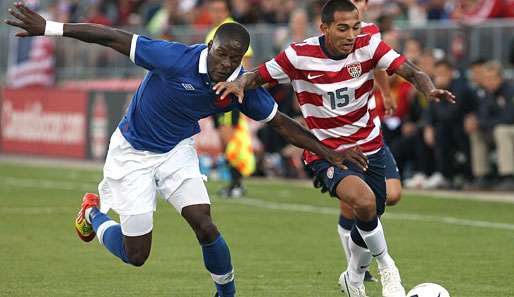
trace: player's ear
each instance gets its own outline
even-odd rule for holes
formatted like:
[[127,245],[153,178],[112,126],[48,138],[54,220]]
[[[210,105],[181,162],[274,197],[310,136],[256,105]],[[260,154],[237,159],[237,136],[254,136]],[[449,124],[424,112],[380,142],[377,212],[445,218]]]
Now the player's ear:
[[208,50],[210,51],[211,48],[213,43],[213,40],[210,40],[208,43]]
[[321,23],[320,26],[320,30],[323,34],[327,34],[326,33],[328,30],[328,25],[324,23]]

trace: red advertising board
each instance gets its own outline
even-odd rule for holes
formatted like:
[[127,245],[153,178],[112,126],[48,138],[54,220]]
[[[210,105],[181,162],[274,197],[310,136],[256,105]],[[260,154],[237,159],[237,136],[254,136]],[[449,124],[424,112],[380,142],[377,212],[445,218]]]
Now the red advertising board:
[[4,89],[1,110],[1,151],[11,153],[23,153],[52,156],[86,158],[87,100],[87,92],[81,91],[35,88],[28,89]]

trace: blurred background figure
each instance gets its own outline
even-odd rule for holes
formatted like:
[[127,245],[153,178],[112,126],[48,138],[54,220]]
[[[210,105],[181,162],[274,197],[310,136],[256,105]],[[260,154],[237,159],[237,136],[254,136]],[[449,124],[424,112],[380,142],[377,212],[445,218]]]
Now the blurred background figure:
[[[457,94],[457,104],[432,105],[409,84],[396,76],[390,77],[391,95],[397,105],[396,113],[384,117],[380,95],[376,96],[384,137],[397,161],[406,188],[422,188],[512,190],[513,179],[512,116],[511,111],[514,70],[514,0],[456,0],[452,1],[430,0],[369,0],[364,20],[378,25],[383,40],[404,54],[432,77],[439,86],[448,88]],[[120,27],[156,38],[162,38],[191,44],[209,42],[215,29],[222,23],[236,21],[245,24],[251,33],[252,45],[244,59],[244,66],[248,69],[274,56],[289,43],[299,42],[319,31],[320,13],[324,0],[125,0],[29,0],[28,4],[59,22],[89,22]],[[92,127],[72,133],[80,138],[81,158],[93,158],[91,140],[90,131],[105,130],[100,134],[108,136],[126,107],[127,93],[135,91],[138,82],[146,73],[119,54],[94,46],[87,49],[75,46],[73,40],[64,39],[57,42],[45,37],[20,40],[5,26],[0,26],[0,35],[5,42],[0,43],[0,93],[8,92],[17,88],[23,92],[33,86],[43,86],[53,91],[70,90],[85,92],[87,101],[82,105],[83,125]],[[228,180],[227,189],[240,187],[242,176],[256,169],[251,175],[303,178],[301,151],[288,146],[273,130],[235,114],[223,114],[201,124],[204,132],[197,137],[199,149],[209,161],[211,177]],[[3,111],[7,106],[14,114],[39,115],[35,117],[3,117],[0,129],[19,129],[23,123],[10,120],[24,118],[30,125],[52,111],[43,100],[35,105],[25,103],[26,95],[21,95],[14,101],[2,100]],[[300,114],[296,99],[288,86],[270,85],[269,89],[278,103],[281,111],[294,118]],[[22,144],[11,146],[4,132],[0,144],[1,153],[25,153],[47,155],[40,140],[28,138]],[[243,139],[248,149],[234,149],[238,152],[249,152],[250,170],[243,174],[227,161],[227,147],[237,147],[235,139]],[[12,3],[1,0],[2,19]],[[59,145],[70,140],[56,138],[46,140]],[[66,143],[64,152],[74,151]],[[58,104],[67,114],[73,111]],[[64,122],[69,126],[76,123]]]
[[[498,184],[493,185],[495,189],[506,190],[514,190],[514,106],[513,108],[514,86],[503,78],[501,65],[496,62],[488,62],[483,64],[482,77],[479,82],[483,89],[475,89],[477,104],[476,111],[466,118],[465,128],[471,140],[471,165],[473,174],[476,180],[475,186],[479,188],[487,188],[491,185],[491,178],[497,175],[500,180]],[[497,173],[493,172],[491,161],[491,147],[496,146],[496,163]]]
[[[232,198],[237,198],[243,196],[245,192],[242,182],[243,176],[250,176],[255,170],[255,157],[252,149],[251,138],[248,126],[247,120],[237,109],[226,113],[218,114],[213,116],[214,125],[219,134],[221,144],[221,148],[224,153],[224,160],[218,163],[219,167],[227,166],[229,172],[228,177],[229,184],[218,193],[223,197]],[[225,23],[236,22],[231,16],[229,2],[225,0],[209,0],[209,10],[213,26],[205,38],[205,43],[211,42],[218,27]],[[251,68],[251,59],[253,55],[253,50],[250,46],[243,58],[242,65],[247,69]]]

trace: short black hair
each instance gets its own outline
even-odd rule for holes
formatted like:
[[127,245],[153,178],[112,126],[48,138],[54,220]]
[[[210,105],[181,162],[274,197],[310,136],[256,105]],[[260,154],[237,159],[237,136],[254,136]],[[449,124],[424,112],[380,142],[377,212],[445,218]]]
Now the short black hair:
[[239,41],[244,49],[247,50],[250,44],[250,36],[246,28],[242,25],[236,22],[232,22],[223,24],[216,30],[213,40],[219,40],[220,42],[234,40]]
[[442,60],[438,60],[435,64],[436,67],[440,66],[444,66],[448,69],[454,69],[454,65],[450,60],[446,59],[440,59]]
[[325,3],[323,7],[322,6],[321,17],[322,23],[327,24],[327,25],[333,22],[334,20],[334,16],[335,12],[339,11],[350,12],[358,9],[357,8],[350,0],[330,0]]
[[483,57],[480,57],[476,59],[472,61],[471,60],[470,67],[479,66],[486,64],[489,60],[487,58]]

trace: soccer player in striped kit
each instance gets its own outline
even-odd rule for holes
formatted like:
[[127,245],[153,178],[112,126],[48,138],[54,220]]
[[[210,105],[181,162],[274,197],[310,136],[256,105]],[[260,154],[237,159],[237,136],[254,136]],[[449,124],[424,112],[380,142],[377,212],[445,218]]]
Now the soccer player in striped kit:
[[382,283],[382,296],[387,297],[405,297],[405,291],[401,283],[400,275],[393,258],[389,255],[383,229],[378,217],[384,213],[386,196],[385,171],[385,156],[379,119],[373,116],[368,105],[373,96],[374,78],[373,69],[386,70],[390,75],[396,73],[410,82],[420,91],[432,100],[444,99],[453,102],[455,97],[447,90],[436,89],[429,77],[404,57],[393,50],[377,36],[367,34],[361,35],[361,22],[358,10],[350,0],[330,0],[323,6],[321,30],[323,35],[310,38],[301,43],[294,43],[271,60],[232,82],[220,82],[213,88],[223,97],[233,94],[243,101],[244,90],[252,89],[266,83],[291,83],[295,91],[308,127],[318,139],[328,146],[339,151],[359,147],[367,156],[368,166],[360,167],[348,163],[346,169],[336,168],[315,153],[305,151],[304,158],[315,174],[315,182],[332,196],[344,201],[351,206],[355,220],[349,240],[350,258],[347,270],[342,274],[341,289],[348,297],[365,297],[364,275],[374,256],[377,261]]
[[[395,159],[386,143],[384,143],[385,161],[386,195],[386,205],[391,206],[397,204],[401,198],[402,187],[400,174]],[[338,234],[342,245],[347,262],[349,262],[350,258],[349,240],[352,228],[355,222],[353,216],[353,211],[350,205],[340,199],[340,214],[337,227]],[[396,100],[392,96],[387,72],[384,70],[374,69],[374,78],[377,86],[382,95],[384,108],[387,115],[393,115],[396,110]],[[368,34],[377,37],[381,39],[381,35],[379,27],[373,23],[361,22],[361,34]],[[368,0],[352,0],[353,4],[357,7],[360,16],[363,17],[367,7]],[[378,117],[375,111],[376,105],[374,96],[372,97],[368,105],[371,113],[374,117]],[[367,269],[365,276],[364,281],[377,281]],[[343,279],[343,272],[340,278],[340,284]]]

